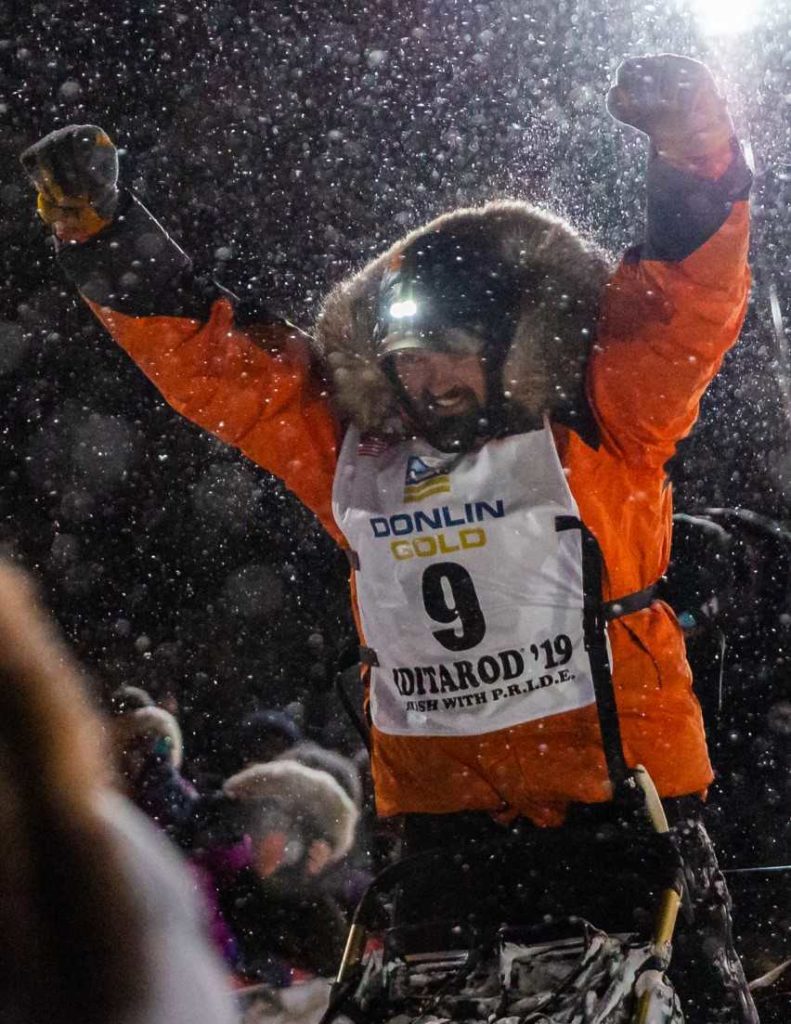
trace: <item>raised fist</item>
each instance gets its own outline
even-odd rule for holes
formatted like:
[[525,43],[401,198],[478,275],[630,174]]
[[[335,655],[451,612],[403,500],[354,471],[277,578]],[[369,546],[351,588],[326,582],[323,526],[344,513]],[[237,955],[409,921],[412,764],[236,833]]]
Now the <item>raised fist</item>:
[[728,151],[733,133],[733,125],[724,99],[720,94],[709,69],[699,61],[673,54],[626,58],[617,70],[615,83],[607,95],[607,109],[614,118],[647,134],[659,155],[671,163],[683,169],[694,169],[711,157]]
[[20,157],[21,163],[38,192],[37,209],[39,214],[62,241],[83,241],[99,231],[111,221],[118,199],[118,162],[117,151],[110,138],[101,128],[91,125],[72,125],[52,132],[26,150]]

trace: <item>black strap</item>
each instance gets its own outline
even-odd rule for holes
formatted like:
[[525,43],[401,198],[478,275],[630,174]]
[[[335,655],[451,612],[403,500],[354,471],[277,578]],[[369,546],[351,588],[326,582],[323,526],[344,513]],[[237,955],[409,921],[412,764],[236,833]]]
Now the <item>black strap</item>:
[[[660,580],[659,580],[642,589],[615,599],[601,603],[604,619],[608,622],[618,618],[624,617],[651,606],[657,598]],[[559,532],[571,529],[581,529],[581,523],[576,517],[568,516],[558,516],[556,520],[556,527]]]
[[359,659],[362,664],[371,667],[378,667],[379,663],[376,651],[372,648],[365,646],[360,646],[359,651]]
[[603,603],[603,613],[606,621],[611,621],[649,607],[656,599],[658,583],[653,583],[647,587],[620,598],[609,601]]
[[608,771],[614,790],[621,791],[630,775],[625,759],[606,640],[605,626],[606,622],[605,607],[602,597],[602,575],[603,559],[597,539],[580,519],[573,516],[557,516],[556,521],[556,531],[580,530],[582,539],[582,562],[584,603],[583,618],[584,642],[589,658],[604,753]]

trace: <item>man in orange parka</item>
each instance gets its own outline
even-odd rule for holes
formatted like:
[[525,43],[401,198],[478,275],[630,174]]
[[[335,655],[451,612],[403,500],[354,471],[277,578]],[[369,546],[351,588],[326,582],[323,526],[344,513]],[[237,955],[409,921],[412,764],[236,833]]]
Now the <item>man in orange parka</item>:
[[671,610],[652,594],[670,556],[671,496],[664,466],[697,418],[699,400],[740,330],[747,298],[748,173],[723,100],[704,65],[670,54],[624,61],[607,101],[613,117],[649,135],[647,237],[613,270],[605,256],[562,221],[519,201],[451,212],[413,232],[328,295],[311,344],[286,321],[248,323],[230,295],[197,288],[187,257],[132,195],[118,190],[115,151],[105,132],[91,126],[71,126],[53,133],[24,153],[23,162],[39,191],[39,213],[56,232],[60,261],[98,318],[176,409],[285,481],[350,555],[352,590],[369,688],[373,769],[379,814],[406,816],[408,845],[452,844],[517,821],[534,837],[568,821],[600,827],[623,767],[647,766],[674,821],[691,865],[691,903],[718,923],[721,953],[708,962],[711,983],[698,1001],[705,1014],[725,1005],[723,1021],[756,1019],[728,931],[727,897],[695,807],[713,778],[680,630]]

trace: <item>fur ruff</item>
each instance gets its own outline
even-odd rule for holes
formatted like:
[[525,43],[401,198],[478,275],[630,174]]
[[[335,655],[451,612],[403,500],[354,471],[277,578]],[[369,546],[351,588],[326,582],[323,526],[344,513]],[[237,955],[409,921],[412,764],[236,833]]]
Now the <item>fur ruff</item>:
[[419,237],[434,232],[449,232],[472,241],[486,239],[504,263],[517,269],[522,285],[523,298],[510,352],[504,368],[504,388],[509,397],[513,417],[538,421],[544,413],[577,408],[582,395],[585,363],[595,337],[602,290],[611,275],[612,263],[603,251],[581,237],[563,220],[521,201],[495,201],[481,207],[463,209],[440,216],[396,242],[389,250],[334,288],[327,297],[316,324],[315,340],[333,381],[335,397],[341,416],[354,422],[364,435],[398,433],[403,430],[391,387],[376,358],[372,342],[380,280],[385,269],[395,255]]
[[325,771],[313,769],[294,761],[281,760],[272,762],[252,765],[227,780],[222,788],[227,796],[242,803],[275,804],[292,819],[324,838],[332,848],[332,862],[339,860],[352,848],[359,813],[352,800],[337,781]]
[[358,810],[362,807],[363,795],[359,772],[353,761],[337,752],[323,747],[316,743],[305,740],[290,748],[275,759],[294,761],[312,769],[325,772],[333,777],[351,799]]

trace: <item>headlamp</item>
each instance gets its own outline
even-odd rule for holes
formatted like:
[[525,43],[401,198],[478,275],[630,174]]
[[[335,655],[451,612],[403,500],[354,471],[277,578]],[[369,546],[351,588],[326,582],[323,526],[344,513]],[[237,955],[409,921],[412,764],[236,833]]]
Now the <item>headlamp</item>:
[[438,231],[417,238],[390,262],[381,279],[374,341],[378,358],[383,359],[400,350],[422,348],[434,351],[470,353],[488,349],[490,355],[508,348],[513,335],[520,294],[513,267],[509,267],[484,243],[445,231]]
[[417,303],[411,299],[403,299],[405,300],[396,301],[391,304],[388,312],[391,320],[398,321],[416,317],[418,310]]

